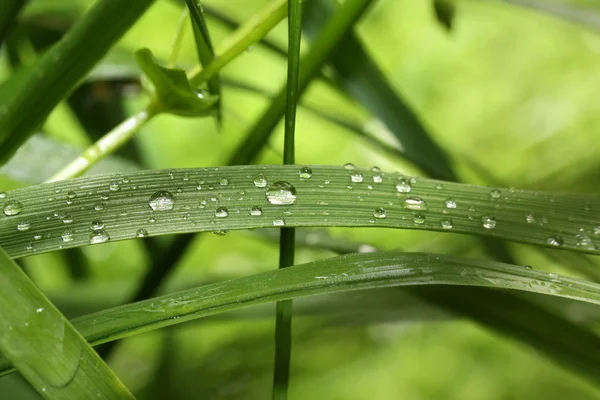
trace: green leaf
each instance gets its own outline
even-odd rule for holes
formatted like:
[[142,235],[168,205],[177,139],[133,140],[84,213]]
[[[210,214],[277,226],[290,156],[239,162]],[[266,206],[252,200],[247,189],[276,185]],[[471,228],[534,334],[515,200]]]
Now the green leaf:
[[18,19],[17,17],[18,15],[25,5],[27,1],[25,0],[3,0],[3,3],[0,7],[0,46],[2,45],[8,35]]
[[[430,286],[432,290],[442,287],[462,286],[452,293],[466,291],[466,286],[498,288],[537,293],[600,304],[600,285],[506,264],[434,254],[382,252],[341,256],[208,285],[193,289],[103,311],[73,320],[75,327],[94,345],[168,326],[253,305],[317,294],[334,293],[397,286]],[[536,307],[517,310],[498,302],[494,313],[521,314],[517,325],[538,333],[529,335],[530,344],[542,350],[548,356],[595,380],[600,380],[600,353],[594,351],[600,344],[600,338],[592,332]],[[478,309],[482,315],[486,312],[477,302],[478,298],[465,296],[461,301],[470,301],[472,309]],[[0,361],[0,370],[8,372],[9,364]],[[559,336],[548,332],[566,333]]]
[[[215,53],[206,22],[203,15],[202,7],[197,4],[196,0],[185,0],[191,17],[197,53],[201,65],[206,66],[215,60]],[[217,97],[216,109],[217,121],[221,122],[221,103],[220,99],[221,95],[219,74],[217,73],[207,80],[207,85],[209,93]]]
[[16,367],[19,371],[44,398],[53,399],[80,399],[84,398],[133,399],[133,397],[115,375],[71,324],[53,305],[19,267],[0,248],[0,333],[0,350]]
[[[549,247],[599,254],[600,199],[596,196],[549,193],[510,189],[495,189],[471,185],[402,176],[394,173],[329,166],[310,166],[311,178],[300,177],[300,166],[240,166],[204,169],[160,170],[133,172],[124,176],[115,175],[95,176],[51,183],[10,191],[2,199],[5,215],[0,220],[0,245],[13,257],[96,243],[100,238],[90,229],[94,220],[104,221],[104,231],[113,240],[134,239],[138,230],[146,230],[149,236],[175,233],[230,230],[269,227],[330,227],[384,227],[468,233]],[[284,200],[268,199],[267,192],[282,195]],[[277,182],[291,184],[296,197],[286,196],[291,188]],[[250,215],[252,207],[261,207],[261,215]],[[30,229],[18,230],[18,224],[29,222]],[[68,230],[73,236],[63,241],[60,236]],[[72,222],[64,223],[63,214],[69,215]],[[229,212],[218,212],[218,207],[225,207]]]
[[0,162],[4,163],[33,132],[43,121],[51,111],[63,98],[67,96],[109,49],[145,11],[154,0],[132,0],[125,2],[118,0],[104,0],[96,2],[61,40],[40,58],[31,71],[12,96],[3,98],[0,108]]
[[152,103],[150,109],[155,113],[159,113],[163,112],[183,116],[193,117],[204,116],[212,112],[218,98],[214,96],[197,91],[192,88],[188,80],[184,70],[166,68],[159,65],[153,56],[152,52],[148,49],[141,49],[136,52],[136,58],[139,65],[143,71],[147,80],[143,82],[145,87],[152,99]]

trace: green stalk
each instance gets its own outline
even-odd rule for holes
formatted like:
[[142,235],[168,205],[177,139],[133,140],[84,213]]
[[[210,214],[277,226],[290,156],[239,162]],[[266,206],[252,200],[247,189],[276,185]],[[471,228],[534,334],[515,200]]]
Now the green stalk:
[[185,32],[184,28],[189,12],[187,8],[184,8],[181,14],[174,37],[170,56],[166,66],[169,68],[173,68],[175,65],[182,44],[183,38]]
[[[295,163],[295,122],[298,97],[298,89],[300,58],[302,7],[302,0],[289,0],[288,5],[288,54],[286,96],[285,127],[283,165],[291,165]],[[292,315],[292,300],[277,301],[276,310],[275,348],[274,377],[272,397],[275,400],[287,400],[290,370]],[[280,239],[280,252],[279,269],[294,265],[295,245],[295,228],[282,228]]]

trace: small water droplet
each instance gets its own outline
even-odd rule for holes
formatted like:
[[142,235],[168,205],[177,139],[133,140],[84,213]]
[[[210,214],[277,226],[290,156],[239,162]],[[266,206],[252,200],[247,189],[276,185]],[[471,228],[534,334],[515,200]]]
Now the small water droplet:
[[255,216],[261,216],[262,214],[262,209],[260,207],[256,206],[254,208],[253,206],[251,210],[250,211],[250,215]]
[[381,169],[377,166],[373,166],[371,169],[372,172],[377,173],[381,172]]
[[137,230],[135,234],[137,238],[143,238],[148,236],[148,232],[143,228],[141,228]]
[[100,193],[100,197],[102,200],[106,200],[110,199],[110,194],[107,192],[102,192],[104,193]]
[[564,241],[561,236],[556,235],[555,236],[551,236],[546,239],[546,243],[550,245],[557,246],[562,246],[564,245]]
[[494,216],[490,215],[485,215],[481,217],[482,226],[487,229],[492,229],[496,227],[496,220]]
[[444,187],[443,184],[438,184],[434,187],[438,190],[444,189],[442,188]]
[[600,226],[597,226],[593,228],[593,234],[596,235],[600,235]]
[[531,224],[535,224],[537,221],[536,215],[534,213],[530,213],[525,216],[525,218],[526,222]]
[[120,188],[119,182],[115,181],[114,181],[109,184],[109,190],[114,191],[118,191]]
[[44,311],[44,308],[42,307],[40,307],[36,309],[36,313],[40,313]]
[[220,185],[223,186],[227,186],[229,184],[229,180],[226,178],[221,178],[219,181]]
[[262,188],[266,187],[267,183],[267,180],[263,174],[260,174],[253,180],[255,187]]
[[302,167],[299,172],[299,177],[303,179],[309,179],[312,177],[312,173],[313,173],[311,168],[304,166],[306,167]]
[[149,223],[155,223],[156,221],[157,220],[153,217],[150,217],[148,220]]
[[296,203],[296,190],[293,185],[287,182],[283,181],[278,181],[271,185],[265,194],[266,198],[271,204],[278,205],[290,205]]
[[355,172],[350,175],[351,179],[351,181],[355,183],[359,183],[363,182],[363,174],[359,172]]
[[72,199],[76,198],[77,195],[76,192],[73,191],[69,191],[66,196],[68,199]]
[[396,188],[397,192],[402,193],[408,193],[411,191],[412,187],[410,183],[404,178],[398,178],[396,185]]
[[22,221],[17,224],[17,230],[20,231],[26,231],[30,229],[31,227],[31,225],[29,221]]
[[277,227],[284,226],[285,226],[285,220],[282,218],[277,218],[272,221],[273,226],[279,226]]
[[375,218],[382,219],[386,218],[386,211],[385,209],[380,207],[374,210],[373,215]]
[[4,207],[4,214],[7,216],[12,216],[17,215],[21,212],[23,208],[22,204],[18,201],[14,200],[7,202]]
[[72,230],[65,230],[61,235],[62,241],[65,242],[70,242],[74,240],[74,234]]
[[590,237],[586,235],[579,234],[575,236],[577,241],[576,243],[576,247],[588,250],[593,250],[597,249],[597,247],[593,242]]
[[101,203],[95,203],[93,207],[95,211],[100,211],[104,210],[104,205]]
[[425,201],[419,197],[414,196],[410,196],[412,197],[409,197],[404,200],[403,207],[408,209],[415,210],[425,210],[427,209],[427,205]]
[[111,239],[109,235],[106,231],[102,230],[95,230],[90,234],[89,239],[89,243],[92,244],[98,244],[107,242]]
[[345,163],[343,167],[347,170],[354,170],[356,168],[354,164],[352,163]]
[[441,227],[444,229],[452,229],[453,227],[453,221],[450,219],[445,219],[440,222]]
[[449,209],[455,209],[457,206],[457,204],[455,200],[450,198],[450,199],[445,200],[445,207]]
[[68,224],[73,223],[73,217],[71,215],[67,214],[66,214],[62,217],[62,221],[64,224]]
[[[382,175],[378,173],[374,174],[376,175],[373,175],[372,179],[374,183],[382,183],[383,179]],[[372,186],[369,186],[369,188],[372,188]]]
[[94,231],[100,230],[104,229],[105,226],[103,222],[99,220],[94,220],[91,225],[91,229]]
[[224,218],[228,216],[228,209],[225,207],[218,207],[215,212],[215,216],[218,218]]
[[42,235],[40,234],[34,234],[33,239],[37,241],[37,240],[41,240],[42,239]]
[[426,218],[424,214],[416,213],[418,214],[413,215],[413,222],[420,225],[425,223],[425,220]]
[[531,270],[534,268],[530,265],[525,265],[524,268],[530,270]]
[[174,200],[173,196],[170,192],[166,191],[158,191],[153,194],[150,198],[148,203],[152,210],[157,211],[167,211],[173,209],[174,205]]
[[493,199],[497,199],[501,197],[501,192],[499,190],[495,189],[494,189],[490,191],[490,197]]
[[224,236],[229,233],[229,230],[216,230],[218,231],[213,231],[213,235],[214,234],[218,236]]

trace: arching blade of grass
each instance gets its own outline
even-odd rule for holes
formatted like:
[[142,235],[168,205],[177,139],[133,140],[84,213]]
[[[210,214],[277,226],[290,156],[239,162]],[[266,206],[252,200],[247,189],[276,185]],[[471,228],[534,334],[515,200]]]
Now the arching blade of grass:
[[[198,5],[196,0],[185,0],[187,7],[188,7],[191,19],[198,57],[201,65],[206,66],[213,62],[215,57],[215,53],[206,22],[203,15],[202,7]],[[209,91],[212,95],[219,96],[217,102],[217,121],[221,122],[221,95],[219,75],[217,73],[207,80],[207,86]]]
[[28,75],[28,79],[22,81],[15,95],[4,99],[0,107],[0,161],[4,163],[31,134],[50,112],[76,85],[94,65],[143,13],[154,0],[133,0],[125,2],[118,0],[104,0],[97,2],[63,38],[37,62]]
[[141,236],[204,231],[222,232],[233,229],[312,226],[317,227],[385,227],[467,233],[500,238],[513,241],[599,254],[597,243],[600,232],[600,199],[596,196],[582,196],[507,189],[496,189],[418,178],[403,177],[396,174],[348,167],[312,166],[310,174],[300,177],[300,166],[240,166],[203,169],[185,169],[173,171],[140,171],[121,176],[96,176],[29,187],[8,192],[2,199],[4,214],[0,219],[0,244],[13,257],[113,240],[129,239]]
[[26,275],[17,264],[12,261],[4,251],[0,249],[0,340],[0,351],[17,367],[19,371],[44,398],[53,399],[80,399],[84,398],[133,399],[133,397],[109,368],[71,324],[52,304]]
[[[96,313],[74,320],[74,325],[91,344],[98,344],[199,318],[249,306],[309,295],[398,286],[433,285],[460,285],[499,288],[544,294],[600,304],[600,285],[501,263],[422,253],[402,253],[387,252],[348,255],[272,271],[233,280],[221,282]],[[520,325],[534,330],[538,334],[525,336],[529,344],[541,350],[550,357],[594,380],[600,380],[600,338],[591,332],[541,309],[533,308],[523,309],[505,308],[504,313],[521,313]],[[0,362],[2,371],[8,372],[9,364]],[[477,302],[477,297],[468,300]],[[486,310],[479,310],[484,315]]]
[[0,45],[2,45],[9,33],[16,23],[18,19],[18,15],[25,5],[27,1],[25,0],[4,0],[2,6],[0,6]]

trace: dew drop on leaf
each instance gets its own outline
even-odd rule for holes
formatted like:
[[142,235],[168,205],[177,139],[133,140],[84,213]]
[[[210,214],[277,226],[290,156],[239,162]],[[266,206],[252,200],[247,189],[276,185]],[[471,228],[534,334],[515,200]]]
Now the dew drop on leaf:
[[99,220],[94,220],[91,225],[91,229],[94,231],[96,231],[104,229],[104,225],[105,226],[103,222]]
[[382,219],[386,218],[386,211],[385,209],[380,207],[374,210],[373,215],[375,218]]
[[423,214],[418,213],[413,216],[413,222],[420,225],[425,223],[425,219],[426,219],[425,215]]
[[29,230],[31,227],[31,225],[29,221],[22,221],[17,224],[17,230],[22,232],[25,231]]
[[89,237],[89,243],[92,244],[98,244],[107,242],[111,239],[110,238],[109,234],[105,231],[101,229],[102,230],[96,230],[91,233]]
[[70,242],[74,240],[74,234],[72,230],[65,230],[61,235],[62,241],[65,242]]
[[137,238],[143,238],[148,236],[148,232],[143,228],[141,228],[137,230],[135,234]]
[[485,215],[481,217],[482,226],[487,229],[492,229],[496,227],[496,220],[494,216],[489,215]]
[[250,215],[253,216],[261,216],[262,214],[262,209],[260,207],[256,206],[254,208],[253,206],[251,210],[250,211]]
[[490,191],[490,197],[493,199],[497,199],[501,197],[501,192],[499,190],[495,189],[494,189]]
[[229,184],[229,180],[226,178],[221,178],[219,181],[220,185],[223,186],[227,186]]
[[312,176],[312,169],[309,167],[302,167],[299,172],[299,177],[303,179],[310,179]]
[[260,174],[253,180],[255,187],[262,188],[266,187],[267,183],[267,180],[263,174]]
[[419,197],[414,196],[410,196],[412,197],[409,197],[404,200],[403,207],[408,209],[415,210],[425,210],[427,209],[427,205],[425,201]]
[[354,164],[352,163],[345,163],[343,167],[347,170],[354,170],[356,168]]
[[14,200],[6,203],[3,210],[5,215],[8,216],[12,216],[17,215],[22,212],[23,207],[21,203],[18,201]]
[[455,209],[457,206],[457,204],[455,200],[450,198],[450,199],[445,200],[445,207],[449,209]]
[[412,187],[410,183],[404,178],[399,178],[397,181],[396,186],[396,190],[400,193],[408,193],[411,191]]
[[224,218],[228,216],[228,209],[225,207],[221,207],[218,207],[215,212],[215,216],[218,218]]
[[285,226],[285,220],[282,218],[277,218],[272,221],[273,226],[282,227],[280,226]]
[[295,204],[296,200],[296,190],[293,185],[287,182],[283,181],[278,181],[271,185],[265,193],[266,198],[271,204],[278,205],[288,205]]
[[170,192],[166,191],[158,191],[153,194],[150,198],[148,203],[152,210],[157,211],[167,211],[173,209],[174,205],[174,200],[173,196]]
[[109,184],[109,189],[112,191],[118,191],[120,188],[119,182],[114,181]]
[[363,182],[363,174],[359,172],[355,172],[350,175],[351,179],[351,181],[355,183],[359,183]]
[[440,222],[441,227],[444,229],[452,229],[453,227],[453,221],[450,219],[445,219]]
[[216,230],[218,231],[213,231],[213,235],[214,234],[218,236],[224,236],[229,233],[229,230]]
[[564,241],[561,236],[556,235],[555,236],[551,236],[547,238],[546,239],[546,243],[550,245],[557,246],[562,246],[564,245]]
[[536,215],[533,213],[528,213],[525,217],[526,222],[530,224],[535,224],[537,221]]

